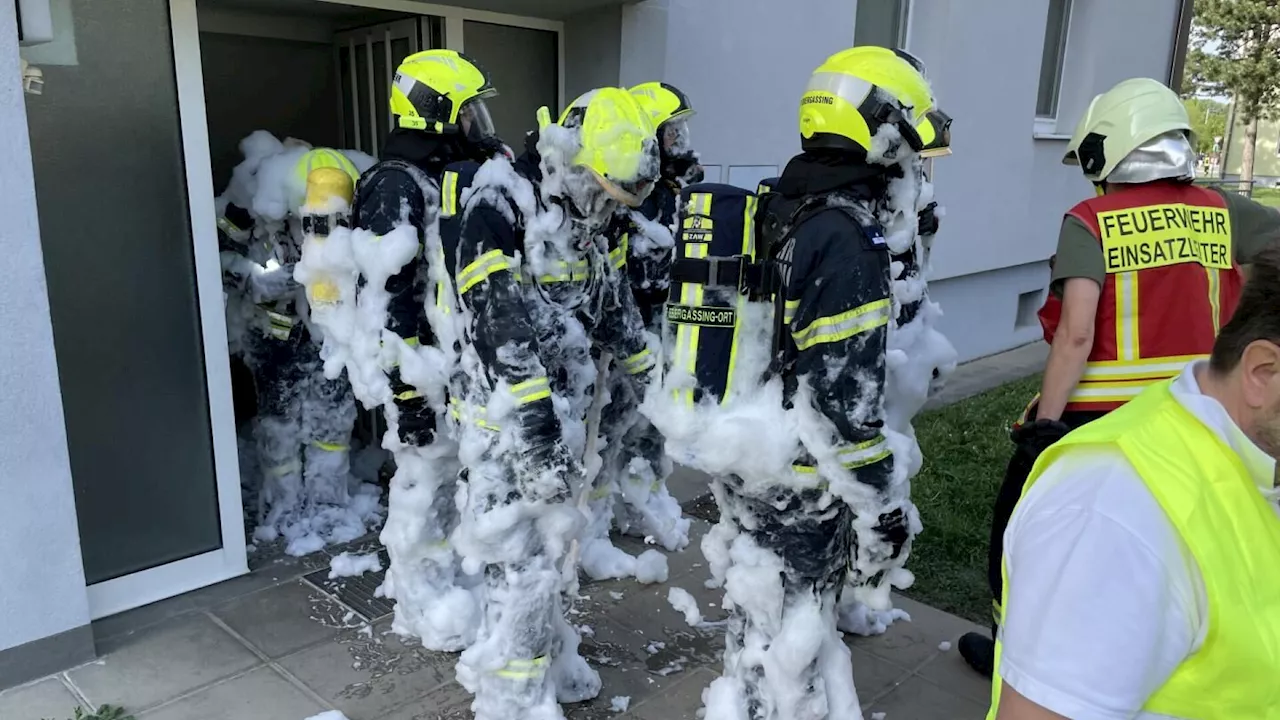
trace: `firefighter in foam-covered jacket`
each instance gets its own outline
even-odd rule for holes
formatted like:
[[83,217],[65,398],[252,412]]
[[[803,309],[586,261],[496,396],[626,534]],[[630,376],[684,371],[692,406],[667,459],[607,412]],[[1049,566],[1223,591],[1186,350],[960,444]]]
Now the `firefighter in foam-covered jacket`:
[[[661,312],[669,291],[677,207],[680,191],[689,184],[701,181],[703,173],[692,144],[688,122],[696,112],[688,97],[676,87],[659,81],[634,86],[630,91],[654,123],[660,156],[660,175],[652,191],[638,209],[622,208],[621,233],[632,291],[647,328],[653,333],[661,333]],[[679,504],[668,492],[665,482],[673,467],[664,452],[662,434],[637,411],[640,398],[626,391],[627,369],[614,363],[610,383],[610,404],[605,408],[602,427],[607,440],[598,492],[616,492],[617,527],[625,534],[651,538],[669,551],[682,550],[688,543],[689,520],[684,518]]]
[[560,716],[554,703],[582,701],[600,691],[599,677],[577,654],[577,633],[564,619],[562,561],[584,521],[570,497],[584,490],[585,418],[598,386],[593,353],[610,353],[629,373],[632,393],[640,393],[655,362],[625,274],[625,253],[609,229],[619,204],[638,207],[656,180],[658,161],[652,124],[626,89],[603,87],[576,100],[553,125],[545,109],[539,113],[540,131],[527,137],[525,153],[512,165],[501,159],[491,160],[473,174],[459,173],[459,184],[470,183],[456,245],[446,234],[444,251],[463,322],[462,357],[450,389],[462,452],[465,504],[456,544],[466,562],[483,569],[483,617],[476,642],[460,659],[458,677],[477,696],[472,708],[479,720],[497,720],[531,715]]

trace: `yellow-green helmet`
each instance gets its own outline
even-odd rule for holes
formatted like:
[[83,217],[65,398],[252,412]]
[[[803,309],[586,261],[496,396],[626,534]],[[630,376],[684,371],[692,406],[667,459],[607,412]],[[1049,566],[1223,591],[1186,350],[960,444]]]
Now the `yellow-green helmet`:
[[685,178],[698,162],[698,155],[693,148],[688,120],[696,113],[687,95],[672,85],[661,82],[650,82],[638,85],[630,89],[631,93],[650,116],[656,129],[661,161],[661,174],[670,179]]
[[1086,178],[1096,183],[1104,181],[1124,158],[1148,141],[1166,133],[1180,131],[1191,137],[1192,129],[1185,106],[1174,91],[1158,81],[1150,78],[1133,78],[1121,82],[1109,90],[1095,97],[1076,128],[1063,159],[1064,164],[1081,166]]
[[664,125],[669,122],[692,117],[695,112],[687,96],[674,86],[661,82],[650,82],[634,86],[629,91],[649,115],[656,130],[661,131]]
[[842,51],[828,58],[813,74],[800,103],[799,122],[803,149],[809,150],[826,148],[848,150],[865,156],[871,153],[872,138],[884,124],[896,127],[910,150],[919,153],[927,145],[921,134],[934,135],[926,115],[933,109],[934,99],[928,82],[914,64],[892,49],[872,46],[861,46]]
[[656,131],[649,113],[645,111],[629,91],[616,87],[602,87],[580,96],[562,113],[558,125],[576,130],[579,149],[571,164],[589,169],[607,192],[620,202],[632,207],[640,205],[651,189],[659,170]]
[[360,174],[357,168],[347,157],[337,150],[322,147],[309,150],[299,158],[294,170],[296,186],[305,189],[305,206],[321,207],[333,198],[341,198],[346,204],[351,202],[354,186]]
[[487,74],[470,58],[454,50],[432,49],[410,55],[397,67],[390,94],[390,108],[400,127],[440,134],[459,134],[476,143],[495,135],[494,125],[483,99],[498,95]]

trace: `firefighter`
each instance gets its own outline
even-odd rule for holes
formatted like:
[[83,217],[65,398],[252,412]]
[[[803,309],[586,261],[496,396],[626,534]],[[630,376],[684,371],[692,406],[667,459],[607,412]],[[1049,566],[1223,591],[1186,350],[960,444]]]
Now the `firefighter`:
[[439,235],[446,230],[441,215],[441,187],[450,168],[461,163],[470,166],[504,153],[485,101],[497,94],[488,74],[474,60],[454,50],[433,49],[410,55],[398,66],[390,91],[390,110],[395,119],[378,164],[362,175],[356,189],[353,213],[354,226],[383,239],[407,226],[417,242],[418,251],[384,285],[390,295],[385,332],[371,344],[396,347],[382,358],[390,386],[383,407],[398,472],[392,481],[388,520],[381,536],[391,558],[385,590],[396,599],[396,631],[419,637],[427,649],[458,652],[474,639],[478,606],[448,540],[459,519],[453,499],[457,472],[456,447],[437,431],[437,418],[445,411],[443,395],[449,369],[438,370],[431,381],[403,377],[401,361],[441,345],[439,333],[451,338],[446,326],[429,322],[430,310],[437,307],[431,278],[442,272]]
[[[1071,430],[1092,422],[1137,396],[1146,386],[1177,376],[1189,362],[1208,356],[1216,335],[1235,309],[1243,280],[1241,267],[1280,236],[1280,214],[1234,192],[1194,185],[1196,155],[1191,139],[1192,128],[1183,103],[1172,90],[1154,79],[1140,78],[1125,80],[1094,99],[1077,126],[1062,162],[1078,166],[1097,189],[1097,196],[1075,205],[1064,218],[1052,267],[1050,293],[1039,315],[1050,350],[1041,390],[1011,434],[1016,447],[996,501],[989,553],[989,580],[995,599],[1002,595],[1001,561],[1005,528],[1037,456]],[[994,664],[994,641],[973,632],[960,639],[959,650],[973,669],[990,676]]]
[[[243,336],[247,360],[255,379],[258,411],[254,434],[263,481],[258,500],[258,529],[255,536],[270,541],[279,533],[289,538],[330,534],[317,512],[325,506],[345,506],[350,498],[349,448],[356,410],[350,385],[345,377],[325,378],[320,357],[320,338],[313,336],[306,322],[307,310],[302,288],[293,279],[294,267],[301,257],[300,216],[296,204],[285,219],[255,217],[229,203],[218,228],[244,254],[229,265],[243,275],[246,296],[253,304],[248,330]],[[316,148],[299,155],[290,188],[303,188],[308,173],[321,168],[342,178],[349,189],[358,175],[357,167],[338,150]]]
[[[815,70],[798,106],[802,151],[761,194],[721,184],[695,184],[684,189],[668,307],[663,383],[647,397],[644,411],[662,431],[675,460],[711,474],[721,520],[701,543],[716,582],[724,585],[729,619],[724,675],[705,693],[708,716],[778,720],[797,717],[846,718],[860,715],[849,655],[836,628],[838,604],[849,580],[853,591],[888,597],[890,585],[906,581],[901,568],[917,518],[885,432],[886,352],[893,311],[890,247],[878,214],[888,204],[891,184],[916,167],[933,98],[926,80],[909,62],[886,48],[862,47],[836,53]],[[811,640],[776,654],[784,636],[799,632]],[[917,217],[912,205],[906,236],[915,237]]]
[[[659,81],[635,86],[629,90],[654,123],[660,156],[660,178],[639,209],[623,208],[621,221],[625,232],[626,268],[635,300],[648,329],[656,334],[661,332],[661,309],[667,298],[678,197],[683,186],[701,181],[702,170],[690,138],[688,123],[695,111],[688,97],[676,87]],[[626,391],[629,380],[627,369],[615,363],[610,382],[610,400],[602,426],[607,439],[601,475],[596,484],[596,494],[611,490],[617,493],[618,527],[622,533],[651,538],[669,551],[682,550],[688,543],[689,519],[683,518],[680,506],[664,485],[673,468],[663,449],[663,437],[638,411],[640,398]]]
[[[885,232],[891,258],[892,320],[888,336],[884,398],[886,433],[895,439],[894,456],[895,484],[909,482],[921,469],[924,460],[912,427],[912,421],[932,395],[941,389],[956,365],[957,353],[946,337],[937,329],[942,312],[930,299],[926,277],[932,243],[940,227],[933,187],[925,168],[932,169],[931,159],[951,154],[951,118],[937,106],[929,108],[917,128],[923,147],[913,159],[890,168],[896,190],[876,203],[876,214]],[[870,636],[881,633],[902,614],[893,611],[881,588],[857,587],[862,580],[855,574],[850,577],[851,585],[841,597],[840,630]],[[892,51],[911,66],[928,80],[923,62],[903,49]]]
[[588,484],[582,457],[587,444],[584,422],[598,379],[592,350],[611,354],[628,373],[634,393],[640,393],[655,361],[619,259],[625,256],[608,231],[618,205],[640,206],[658,175],[658,153],[650,120],[626,89],[608,87],[593,91],[576,100],[553,125],[545,108],[539,112],[540,131],[526,138],[526,151],[512,166],[502,159],[491,160],[468,180],[471,190],[462,211],[462,232],[455,247],[446,239],[444,251],[462,320],[462,356],[451,389],[465,478],[463,517],[455,538],[466,565],[483,569],[483,613],[475,644],[462,654],[457,677],[476,697],[472,708],[478,720],[560,716],[556,702],[575,702],[596,696],[600,678],[577,654],[578,633],[564,619],[562,592],[574,568],[561,566],[584,521],[571,496],[585,497]]

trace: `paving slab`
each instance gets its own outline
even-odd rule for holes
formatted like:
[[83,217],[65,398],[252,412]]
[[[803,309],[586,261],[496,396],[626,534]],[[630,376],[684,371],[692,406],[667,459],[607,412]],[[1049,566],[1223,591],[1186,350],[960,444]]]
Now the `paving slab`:
[[987,712],[987,704],[975,702],[952,693],[916,675],[863,711],[868,719],[875,713],[884,713],[885,720],[983,720]]
[[434,690],[423,697],[391,711],[378,720],[475,720],[471,709],[472,695],[455,682],[450,682]]
[[990,703],[992,681],[980,675],[967,665],[958,651],[953,640],[950,651],[940,653],[917,670],[917,674],[953,693],[979,703]]
[[719,640],[710,633],[701,637],[693,630],[660,640],[606,618],[594,627],[592,633],[583,637],[579,652],[600,674],[603,685],[600,696],[591,701],[573,706],[566,712],[570,720],[591,720],[616,717],[620,713],[612,708],[612,698],[628,697],[632,706],[666,693],[673,687],[712,659],[712,655],[703,649],[707,644]]
[[[911,670],[871,654],[857,647],[850,647],[855,685],[861,705],[865,708],[891,692],[912,676]],[[852,645],[850,637],[846,634],[846,644]]]
[[319,713],[326,709],[269,667],[263,666],[244,674],[214,685],[140,715],[140,720],[303,720]]
[[210,612],[265,655],[273,659],[279,658],[333,637],[352,623],[343,620],[350,612],[319,590],[307,584],[296,581],[247,595],[215,608]]
[[57,720],[64,720],[72,717],[75,709],[81,705],[79,699],[56,677],[50,677],[28,685],[22,686],[0,693],[0,717],[9,720],[42,720],[46,718]]
[[174,618],[127,637],[96,662],[68,671],[67,675],[71,681],[94,706],[109,704],[121,706],[133,711],[141,711],[213,682],[241,673],[261,663],[259,657],[203,614],[193,613]]
[[427,651],[416,640],[406,639],[390,632],[390,620],[343,631],[333,638],[279,660],[279,665],[353,720],[381,720],[386,713],[420,698],[453,679],[457,655]]
[[658,697],[632,706],[626,717],[633,720],[697,720],[699,711],[702,707],[702,693],[719,675],[707,669],[699,669]]
[[914,670],[935,657],[941,652],[939,648],[942,642],[955,643],[959,636],[967,632],[981,630],[975,624],[927,606],[903,596],[895,595],[893,599],[895,607],[910,614],[911,622],[896,621],[884,634],[870,637],[852,637],[852,645],[897,665]]

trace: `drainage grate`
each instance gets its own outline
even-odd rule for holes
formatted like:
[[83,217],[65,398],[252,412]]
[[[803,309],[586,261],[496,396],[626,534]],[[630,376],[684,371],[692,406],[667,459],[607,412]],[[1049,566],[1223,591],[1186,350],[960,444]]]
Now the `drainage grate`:
[[720,512],[713,495],[709,493],[698,497],[684,504],[683,507],[684,514],[693,517],[715,524],[719,522],[720,518]]
[[388,599],[375,596],[375,591],[384,582],[385,568],[389,566],[389,559],[385,550],[379,550],[379,556],[384,570],[374,573],[366,573],[360,576],[339,578],[331,580],[328,577],[330,571],[327,567],[304,576],[309,583],[352,609],[366,621],[373,622],[392,614],[395,604]]

